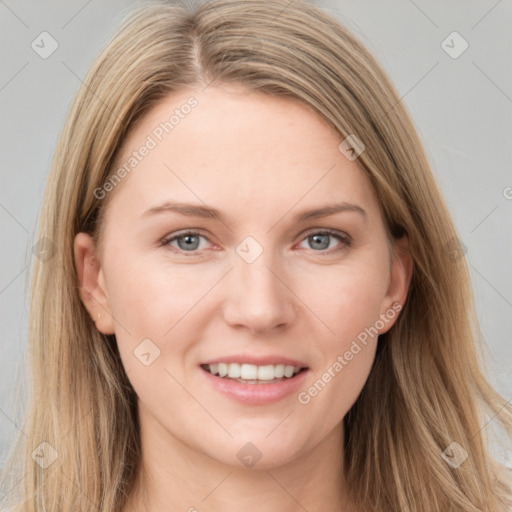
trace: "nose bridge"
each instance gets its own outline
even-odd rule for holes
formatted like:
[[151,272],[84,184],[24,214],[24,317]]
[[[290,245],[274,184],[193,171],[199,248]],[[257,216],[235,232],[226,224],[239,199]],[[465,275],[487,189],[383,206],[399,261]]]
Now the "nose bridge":
[[235,269],[231,272],[228,299],[229,304],[226,310],[226,320],[232,324],[242,324],[254,331],[264,331],[283,324],[290,323],[293,319],[293,295],[282,281],[286,281],[279,271],[280,266],[276,261],[271,249],[265,248],[252,237],[247,237],[236,249],[233,265]]

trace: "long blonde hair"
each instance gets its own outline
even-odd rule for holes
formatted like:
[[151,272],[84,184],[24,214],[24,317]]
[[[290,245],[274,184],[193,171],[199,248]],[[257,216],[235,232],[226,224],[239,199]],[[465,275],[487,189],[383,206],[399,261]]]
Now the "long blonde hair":
[[[341,24],[323,10],[302,0],[214,0],[190,7],[151,2],[132,12],[96,59],[72,105],[57,146],[43,200],[39,236],[48,238],[53,258],[34,261],[30,313],[29,349],[32,384],[29,406],[13,454],[10,475],[19,461],[20,481],[8,495],[16,500],[10,511],[119,511],[137,476],[140,458],[139,422],[134,391],[121,364],[115,338],[99,333],[79,298],[78,281],[73,256],[73,239],[81,231],[97,234],[106,202],[93,193],[111,176],[120,145],[137,120],[167,94],[191,86],[237,82],[250,90],[291,97],[310,106],[338,132],[342,140],[353,134],[367,147],[357,160],[375,187],[390,236],[407,234],[414,267],[409,295],[398,321],[390,331],[380,337],[375,361],[364,389],[345,418],[345,478],[361,510],[385,512],[502,511],[511,485],[505,470],[489,455],[484,419],[487,413],[512,436],[512,408],[487,382],[480,354],[481,344],[466,261],[457,250],[457,234],[437,186],[415,128],[390,79],[367,49]],[[453,447],[467,451],[467,459],[458,467],[448,464],[442,452]],[[47,468],[35,462],[38,448],[55,460]]]

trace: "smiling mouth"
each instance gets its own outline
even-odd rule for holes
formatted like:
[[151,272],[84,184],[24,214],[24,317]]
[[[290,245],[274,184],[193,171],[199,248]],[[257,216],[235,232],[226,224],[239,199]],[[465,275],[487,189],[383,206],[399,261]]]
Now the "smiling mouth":
[[260,366],[251,364],[225,363],[219,363],[215,364],[202,364],[201,368],[205,371],[217,377],[246,384],[270,384],[293,379],[299,374],[309,369],[307,367],[291,366],[281,364]]

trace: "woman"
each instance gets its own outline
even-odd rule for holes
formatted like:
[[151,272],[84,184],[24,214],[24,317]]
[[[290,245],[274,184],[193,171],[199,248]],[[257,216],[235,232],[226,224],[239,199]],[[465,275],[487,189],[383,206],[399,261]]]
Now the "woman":
[[354,36],[323,11],[305,2],[216,0],[191,9],[160,3],[144,5],[129,17],[96,60],[74,102],[58,144],[44,199],[40,231],[55,247],[53,259],[35,264],[32,294],[30,344],[34,383],[32,403],[17,450],[25,450],[18,504],[12,510],[225,511],[257,506],[260,510],[405,511],[502,511],[510,508],[510,476],[487,452],[484,412],[512,433],[512,409],[483,376],[475,346],[477,328],[465,259],[452,257],[457,235],[411,121],[387,75]]

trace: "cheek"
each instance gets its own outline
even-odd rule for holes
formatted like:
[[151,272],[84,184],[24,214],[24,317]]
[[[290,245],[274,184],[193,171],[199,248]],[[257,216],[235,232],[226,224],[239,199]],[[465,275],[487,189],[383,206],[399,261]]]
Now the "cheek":
[[110,296],[112,310],[117,321],[115,327],[117,343],[122,363],[132,385],[144,406],[164,424],[170,422],[163,404],[171,410],[196,411],[197,405],[186,390],[195,393],[194,381],[188,381],[187,367],[191,366],[194,345],[201,339],[201,298],[212,285],[208,280],[208,275],[189,269],[178,269],[145,260],[139,256],[134,262],[117,260],[114,271],[115,275],[109,283],[114,291]]
[[205,281],[206,275],[192,268],[186,269],[169,266],[147,259],[139,255],[133,258],[137,263],[132,263],[124,259],[117,259],[112,267],[110,274],[111,278],[108,283],[109,295],[109,302],[115,315],[124,319],[126,323],[132,326],[134,331],[142,332],[147,329],[148,333],[160,337],[190,309],[194,304],[198,302],[209,286]]
[[388,288],[390,276],[388,262],[374,257],[369,253],[336,268],[330,267],[308,277],[302,286],[302,295],[304,302],[308,303],[328,327],[325,349],[329,351],[334,349],[341,350],[362,332],[376,324],[380,317],[380,313]]
[[[304,384],[297,396],[300,417],[307,422],[312,421],[311,426],[316,428],[318,437],[324,436],[340,423],[358,398],[368,378],[375,357],[376,341],[364,344],[356,340],[348,343],[341,343],[338,351],[333,352],[327,359],[323,368],[311,375]],[[323,420],[318,422],[319,417]]]
[[312,301],[317,297],[314,310],[320,312],[321,318],[330,330],[324,329],[323,335],[318,337],[318,365],[302,388],[297,401],[303,405],[306,416],[316,417],[321,416],[325,418],[325,423],[322,428],[326,431],[333,427],[344,417],[359,395],[367,379],[373,363],[378,340],[378,331],[382,302],[386,294],[389,280],[389,268],[386,261],[374,258],[360,258],[358,261],[332,272],[332,268],[323,276],[317,275],[315,280],[316,288],[312,288],[313,278],[308,283],[309,289],[319,290],[322,284],[326,291],[323,295],[311,292],[307,295],[308,286],[304,288],[304,297]]
[[[161,357],[155,361],[155,365],[163,364],[165,357],[164,349],[172,338],[172,357],[177,359],[185,351],[190,335],[189,329],[194,328],[187,320],[195,311],[202,297],[211,286],[204,273],[193,272],[192,266],[187,270],[178,270],[146,261],[140,255],[132,259],[138,263],[131,263],[130,258],[116,259],[110,269],[108,282],[109,302],[115,323],[114,327],[119,348],[126,370],[140,370],[140,364],[134,357],[134,352],[143,341],[149,339],[161,352]],[[147,346],[151,348],[151,344],[146,341]]]

